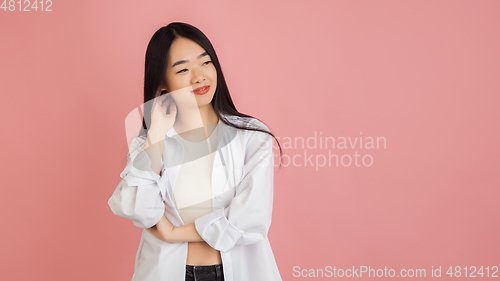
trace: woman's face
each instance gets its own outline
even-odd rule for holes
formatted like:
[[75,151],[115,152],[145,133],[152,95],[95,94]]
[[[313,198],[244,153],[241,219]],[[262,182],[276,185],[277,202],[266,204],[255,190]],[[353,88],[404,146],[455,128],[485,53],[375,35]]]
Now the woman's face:
[[[164,89],[171,93],[177,105],[181,108],[188,103],[194,104],[195,100],[198,107],[201,107],[210,104],[215,93],[217,85],[217,74],[216,69],[208,53],[199,45],[195,42],[187,38],[179,37],[172,43],[168,59],[166,73],[166,84]],[[192,87],[193,93],[189,87]]]

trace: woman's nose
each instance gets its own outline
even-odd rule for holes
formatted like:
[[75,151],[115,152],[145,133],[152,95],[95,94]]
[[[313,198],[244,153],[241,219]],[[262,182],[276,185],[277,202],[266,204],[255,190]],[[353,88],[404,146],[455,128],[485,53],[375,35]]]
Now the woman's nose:
[[203,72],[198,68],[194,68],[192,72],[193,75],[192,80],[192,84],[194,84],[198,82],[202,83],[205,79]]

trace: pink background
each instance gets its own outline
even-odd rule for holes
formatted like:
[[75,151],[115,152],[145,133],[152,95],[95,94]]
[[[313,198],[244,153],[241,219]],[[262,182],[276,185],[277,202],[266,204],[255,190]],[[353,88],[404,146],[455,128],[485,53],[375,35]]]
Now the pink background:
[[[269,237],[283,280],[294,280],[294,265],[301,269],[369,267],[377,269],[425,269],[429,279],[433,268],[441,266],[443,279],[449,266],[500,267],[499,143],[500,29],[500,1],[245,1],[53,1],[52,12],[0,11],[0,88],[2,100],[1,175],[2,182],[0,275],[2,280],[130,280],[141,231],[130,222],[114,215],[106,203],[119,181],[127,150],[124,122],[126,115],[141,103],[145,49],[155,30],[172,21],[183,21],[199,27],[211,40],[219,56],[228,85],[238,110],[262,119],[285,144],[284,138],[311,137],[321,132],[323,137],[386,137],[386,149],[331,149],[332,154],[370,154],[374,160],[371,166],[288,166],[276,171],[273,220]],[[305,153],[301,146],[283,150],[290,157]],[[306,149],[307,155],[328,155],[328,149]]]

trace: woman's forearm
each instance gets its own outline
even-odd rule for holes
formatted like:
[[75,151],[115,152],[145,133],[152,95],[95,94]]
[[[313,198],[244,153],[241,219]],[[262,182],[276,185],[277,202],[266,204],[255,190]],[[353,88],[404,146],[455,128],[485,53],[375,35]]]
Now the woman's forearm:
[[144,149],[148,155],[151,160],[151,167],[152,171],[153,171],[159,175],[160,175],[161,170],[162,144],[161,138],[158,136],[148,132]]
[[169,237],[167,239],[172,242],[200,242],[205,240],[199,235],[199,234],[195,227],[195,223],[194,222],[189,224],[178,227],[174,227],[170,233]]
[[164,241],[172,243],[189,242],[199,242],[204,241],[203,239],[196,230],[194,222],[189,224],[178,227],[174,227],[168,220],[164,215],[156,225],[156,229]]
[[[173,226],[164,215],[163,215],[159,222],[153,227],[149,229],[153,234],[164,241],[173,243],[188,242],[200,242],[204,241],[197,231],[194,222],[189,224],[178,227]],[[152,129],[148,132],[144,149],[151,159],[151,169],[160,176],[161,168],[162,146],[165,134],[161,133],[156,133],[158,132]]]

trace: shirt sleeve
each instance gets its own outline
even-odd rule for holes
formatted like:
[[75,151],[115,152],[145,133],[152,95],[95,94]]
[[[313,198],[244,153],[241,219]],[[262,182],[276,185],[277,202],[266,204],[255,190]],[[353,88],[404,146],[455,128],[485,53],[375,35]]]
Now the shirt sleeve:
[[151,160],[144,149],[144,144],[139,136],[132,140],[127,158],[127,163],[125,168],[120,175],[122,179],[109,199],[108,204],[114,214],[121,217],[132,220],[135,226],[146,229],[155,225],[159,222],[165,211],[164,200],[164,193],[162,192],[158,183],[161,177],[151,170]]
[[[269,134],[257,131],[250,131],[251,135],[246,146],[244,167],[244,175],[241,182],[236,188],[236,193],[229,206],[223,209],[218,209],[195,220],[195,227],[200,235],[212,248],[224,252],[231,250],[236,245],[246,245],[256,243],[262,241],[266,237],[271,224],[273,200],[274,176],[274,159],[272,151],[272,138]],[[268,127],[262,124],[266,129]]]

